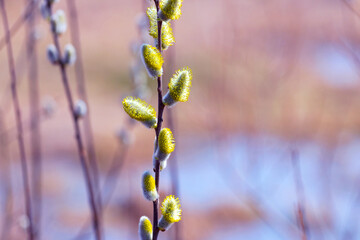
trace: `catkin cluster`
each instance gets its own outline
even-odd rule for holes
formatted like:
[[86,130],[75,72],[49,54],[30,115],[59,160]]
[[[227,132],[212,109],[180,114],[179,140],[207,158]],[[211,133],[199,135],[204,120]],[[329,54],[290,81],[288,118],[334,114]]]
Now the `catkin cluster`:
[[[154,46],[147,44],[142,44],[139,50],[142,61],[147,72],[150,77],[162,81],[164,58],[162,52],[174,44],[175,40],[171,26],[171,20],[179,19],[181,15],[182,0],[155,0],[155,5],[148,8],[146,12],[149,23],[149,34],[154,40]],[[147,127],[156,129],[158,134],[155,141],[155,150],[153,156],[153,167],[156,175],[156,165],[161,167],[158,169],[161,171],[165,169],[170,156],[175,149],[175,140],[172,131],[168,128],[164,128],[160,129],[161,125],[157,120],[162,118],[162,111],[156,112],[155,108],[141,99],[136,97],[128,96],[123,101],[123,107],[126,113],[132,118],[139,121]],[[160,208],[162,216],[158,222],[152,223],[148,217],[144,216],[140,218],[139,227],[139,235],[141,240],[149,240],[156,239],[158,235],[154,235],[154,231],[165,231],[170,228],[173,224],[181,220],[181,211],[179,199],[171,195],[165,198],[162,203]],[[188,67],[184,67],[176,72],[169,81],[168,86],[168,92],[158,101],[164,108],[173,106],[179,102],[188,102],[192,79],[192,70]],[[146,171],[142,177],[142,188],[145,199],[152,202],[157,203],[159,197],[158,188],[154,177],[150,171]],[[151,225],[156,223],[156,226]]]
[[[51,28],[51,32],[58,37],[65,33],[67,29],[67,23],[66,16],[64,11],[60,9],[53,13],[52,14],[52,9],[54,4],[61,0],[43,0],[40,5],[40,9],[42,16],[45,20],[49,22]],[[63,54],[59,54],[60,46],[56,46],[53,44],[49,44],[47,48],[47,55],[49,62],[55,65],[60,65],[64,67],[69,65],[73,65],[76,61],[77,56],[75,47],[70,43],[65,45]],[[73,113],[76,118],[81,118],[85,116],[87,112],[87,107],[86,103],[82,100],[77,100],[74,106]]]

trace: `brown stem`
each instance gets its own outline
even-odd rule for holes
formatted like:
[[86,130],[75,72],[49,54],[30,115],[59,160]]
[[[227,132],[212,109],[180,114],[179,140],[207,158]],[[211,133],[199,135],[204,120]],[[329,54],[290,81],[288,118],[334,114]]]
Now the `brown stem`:
[[294,171],[294,179],[296,187],[297,196],[298,200],[297,213],[298,222],[302,235],[301,239],[303,240],[307,240],[308,238],[308,229],[305,218],[305,211],[304,207],[305,203],[304,193],[303,186],[298,158],[299,158],[298,153],[296,150],[292,150],[291,154],[291,158],[292,164]]
[[[160,132],[163,120],[163,114],[165,106],[162,101],[162,76],[161,76],[157,78],[158,105],[158,122],[157,126],[155,130],[156,138],[156,143]],[[159,233],[158,222],[159,200],[160,199],[158,199],[153,202],[153,240],[157,240],[158,235]],[[155,183],[157,191],[158,193],[159,191],[160,173],[160,162],[156,160],[154,169],[155,173]],[[162,44],[161,40],[162,32],[162,21],[160,20],[157,25],[158,25],[158,36],[157,41],[158,39],[157,45],[159,52],[162,53]],[[154,0],[156,7],[158,13],[159,11],[159,2],[158,0]]]
[[[10,38],[12,38],[20,29],[28,18],[32,13],[36,6],[35,1],[31,1],[27,6],[23,14],[20,16],[18,18],[15,22],[11,27],[8,34],[9,34]],[[5,45],[6,45],[8,37],[6,33],[5,36],[0,39],[0,52]]]
[[[3,162],[3,166],[2,173],[1,180],[4,186],[5,199],[3,211],[3,216],[2,221],[3,219],[2,227],[0,235],[0,240],[5,240],[9,239],[9,234],[12,220],[13,220],[12,212],[13,210],[13,198],[12,183],[10,171],[11,171],[11,162],[9,156],[9,150],[7,144],[4,143],[8,141],[7,139],[8,135],[6,134],[0,134],[0,155]],[[0,111],[0,130],[6,129],[5,122],[5,118],[2,109]]]
[[25,198],[25,210],[29,221],[28,232],[28,239],[32,240],[35,239],[33,228],[32,206],[31,201],[29,183],[28,170],[25,149],[25,145],[23,135],[22,121],[20,105],[18,97],[17,88],[17,82],[14,61],[12,46],[8,21],[4,0],[0,0],[1,10],[6,38],[9,69],[11,80],[11,88],[13,104],[16,121],[18,138],[18,142],[21,161],[21,165],[23,184]]
[[[92,220],[94,232],[97,240],[102,240],[101,226],[101,222],[99,217],[98,210],[96,202],[96,197],[89,167],[87,161],[86,156],[86,152],[84,148],[79,122],[79,118],[74,114],[74,104],[68,79],[66,70],[66,66],[62,60],[62,54],[59,42],[58,35],[52,30],[53,40],[56,48],[58,52],[59,59],[60,59],[58,63],[63,83],[66,96],[68,101],[69,107],[73,122],[79,157],[85,180],[88,193],[88,197],[92,215]],[[52,15],[52,9],[50,6],[50,12]]]
[[[37,16],[35,11],[31,11],[28,18],[27,29],[27,57],[28,69],[29,91],[30,115],[30,148],[31,154],[30,156],[32,164],[32,180],[33,202],[34,230],[36,238],[40,238],[41,222],[42,194],[42,164],[41,145],[40,122],[40,111],[39,88],[38,69],[37,46],[35,35],[35,28]],[[30,0],[24,0],[30,6],[38,1]]]
[[88,106],[87,110],[87,114],[84,118],[84,129],[86,144],[88,152],[89,160],[93,176],[93,180],[95,185],[99,212],[99,215],[101,215],[102,209],[102,204],[101,191],[99,185],[100,179],[99,174],[99,170],[96,155],[94,140],[92,125],[90,115],[90,107],[88,103],[88,97],[86,89],[86,83],[85,78],[83,61],[82,54],[82,50],[80,38],[80,33],[76,3],[74,0],[67,0],[67,4],[69,9],[70,15],[70,31],[71,39],[77,52],[77,60],[75,63],[75,73],[77,84],[77,89],[79,96]]
[[[129,146],[125,145],[125,147],[124,145],[121,152],[120,148],[118,148],[115,153],[111,164],[106,173],[105,179],[101,189],[100,190],[102,194],[103,197],[104,195],[103,206],[103,211],[105,211],[111,199],[117,184],[119,178],[119,174],[123,166],[128,152]],[[73,239],[74,240],[82,239],[86,233],[87,232],[85,232],[88,226],[88,222],[85,222],[82,227]],[[133,126],[133,122],[130,122],[129,126],[124,128],[129,130],[131,130]],[[106,194],[106,188],[107,188],[109,192],[107,196]]]

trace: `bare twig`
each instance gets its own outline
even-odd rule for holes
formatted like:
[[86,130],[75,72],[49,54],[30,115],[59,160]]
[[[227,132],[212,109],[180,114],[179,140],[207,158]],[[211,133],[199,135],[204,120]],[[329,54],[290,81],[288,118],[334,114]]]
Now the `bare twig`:
[[354,8],[347,0],[340,0],[347,8],[359,18],[360,18],[360,13],[356,10]]
[[86,89],[86,85],[82,53],[82,49],[80,37],[80,32],[78,20],[78,13],[75,0],[67,0],[67,3],[70,14],[70,32],[71,38],[77,52],[77,60],[75,63],[75,73],[77,84],[77,91],[80,97],[83,101],[87,103],[87,114],[84,118],[84,128],[83,128],[85,135],[86,143],[88,154],[93,176],[94,184],[96,188],[98,208],[99,208],[99,214],[103,213],[102,212],[102,201],[101,192],[99,188],[99,183],[100,179],[99,174],[99,170],[96,155],[94,140],[93,132],[90,114],[90,104],[88,104],[88,97]]
[[[118,182],[119,176],[119,174],[124,164],[128,151],[129,147],[128,145],[124,145],[122,149],[120,149],[120,145],[115,151],[113,159],[106,173],[105,179],[101,189],[102,196],[105,197],[102,199],[103,205],[103,211],[105,212],[112,197],[115,189]],[[76,240],[78,240],[83,238],[86,234],[86,232],[85,232],[87,228],[89,223],[85,222],[80,230],[74,238],[71,239]],[[127,127],[123,128],[129,130],[130,132],[133,127],[133,121],[131,121]],[[108,192],[108,194],[105,193]]]
[[17,88],[17,82],[15,68],[12,46],[8,21],[4,0],[0,0],[1,10],[3,20],[3,24],[6,37],[9,70],[11,78],[11,87],[13,103],[17,127],[18,141],[21,163],[22,174],[24,193],[26,215],[27,215],[29,221],[28,232],[28,239],[32,240],[35,239],[33,228],[32,206],[31,201],[29,182],[28,171],[23,134],[22,122],[20,105],[18,97]]
[[[21,28],[32,13],[36,7],[36,2],[38,1],[30,1],[22,15],[18,17],[18,18],[9,30],[9,33],[5,33],[5,36],[0,39],[0,52],[5,45],[6,45],[7,39],[10,36],[11,39],[20,29]],[[6,35],[8,34],[9,36]]]
[[298,222],[302,235],[301,239],[303,240],[307,240],[308,238],[308,226],[306,222],[305,215],[305,201],[303,185],[301,177],[301,172],[299,164],[299,158],[298,153],[296,150],[292,150],[291,153],[291,160],[294,171],[294,179],[296,187],[297,196],[298,200],[297,213]]
[[[8,135],[3,133],[0,137],[0,155],[3,162],[3,166],[2,173],[2,180],[1,180],[4,185],[5,202],[3,210],[3,220],[1,233],[0,238],[1,240],[5,240],[9,239],[9,232],[12,220],[13,200],[12,182],[10,172],[10,165],[11,163],[9,157],[9,152],[8,145],[4,144],[7,140]],[[0,129],[6,129],[5,123],[5,119],[4,115],[2,111],[0,111]]]
[[[35,29],[37,17],[36,11],[31,11],[28,16],[27,33],[27,57],[28,69],[29,91],[30,115],[30,142],[32,169],[32,183],[33,199],[34,233],[36,238],[40,238],[41,224],[42,192],[42,164],[41,145],[40,122],[40,111],[39,88],[38,69],[37,46]],[[29,5],[39,2],[35,0],[24,0]]]
[[[75,136],[76,141],[81,165],[85,179],[87,189],[88,193],[89,204],[91,209],[92,217],[92,222],[95,235],[97,240],[102,240],[102,231],[101,220],[98,211],[96,200],[96,194],[94,190],[95,189],[92,180],[90,168],[89,168],[84,147],[79,123],[79,119],[74,112],[74,105],[73,98],[70,87],[66,70],[66,66],[62,59],[63,59],[58,36],[55,31],[52,31],[53,39],[56,48],[60,59],[58,63],[63,84],[65,92],[68,102],[70,113],[73,121]],[[50,2],[50,13],[52,16],[52,8]]]

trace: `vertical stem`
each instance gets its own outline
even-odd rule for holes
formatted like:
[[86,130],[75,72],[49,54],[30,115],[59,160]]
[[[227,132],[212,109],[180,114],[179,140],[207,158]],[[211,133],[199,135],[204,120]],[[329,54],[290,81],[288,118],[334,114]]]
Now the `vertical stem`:
[[[32,2],[28,4],[24,12],[15,22],[11,27],[9,30],[9,34],[11,39],[18,31],[32,13],[36,6],[35,1],[32,1]],[[7,34],[5,34],[5,36],[0,39],[0,51],[6,45],[7,41]]]
[[298,216],[298,221],[302,235],[301,239],[303,240],[307,240],[308,238],[308,228],[305,219],[305,212],[304,208],[305,200],[304,194],[303,185],[301,178],[301,174],[300,167],[298,161],[299,155],[298,157],[298,153],[295,149],[291,152],[291,156],[292,164],[294,171],[294,180],[295,182],[298,201],[298,207],[297,212]]
[[4,187],[5,201],[3,210],[3,216],[2,221],[3,219],[2,227],[0,235],[0,240],[5,240],[9,239],[9,234],[12,220],[13,220],[12,214],[13,206],[13,193],[12,189],[11,170],[11,162],[9,157],[8,140],[8,134],[6,130],[5,117],[3,112],[1,108],[0,113],[0,155],[4,165],[5,165],[2,170],[2,176],[1,180]]
[[[96,236],[96,240],[102,240],[101,226],[101,222],[99,218],[98,209],[96,203],[96,197],[92,180],[90,171],[86,157],[86,151],[84,148],[79,122],[79,118],[74,114],[74,104],[68,79],[65,65],[62,60],[62,54],[58,37],[58,35],[53,31],[52,33],[55,46],[58,52],[59,58],[60,59],[58,64],[59,66],[65,92],[68,102],[70,113],[72,117],[77,145],[79,157],[85,180],[88,193],[88,197],[91,210],[93,227]],[[50,11],[52,15],[52,9],[50,6]]]
[[[163,113],[165,106],[162,101],[162,76],[161,76],[157,78],[157,82],[158,86],[157,85],[158,99],[158,124],[155,130],[156,138],[156,143],[160,132],[163,120]],[[159,199],[158,199],[153,202],[153,240],[157,240],[158,234],[159,234],[158,221],[158,217]],[[156,160],[155,167],[155,183],[157,191],[158,192],[159,192],[160,170],[160,162]],[[157,25],[158,25],[158,36],[157,40],[158,40],[157,44],[158,49],[162,54],[162,44],[161,40],[162,32],[162,21],[160,20]],[[158,13],[159,11],[159,2],[158,0],[154,0],[156,7]]]
[[87,105],[87,114],[84,118],[84,129],[87,149],[93,177],[94,184],[96,189],[97,201],[99,211],[99,215],[101,215],[102,209],[102,197],[100,187],[100,183],[99,170],[96,155],[94,140],[92,125],[90,115],[90,104],[88,104],[88,97],[86,89],[86,83],[85,78],[83,61],[82,54],[82,50],[80,38],[80,31],[76,3],[74,0],[67,0],[67,3],[70,14],[70,31],[71,39],[77,51],[77,60],[75,63],[75,72],[77,84],[77,90],[80,97]]
[[[40,122],[40,108],[39,91],[38,70],[37,47],[35,35],[36,13],[35,11],[31,11],[28,18],[27,33],[27,57],[28,69],[29,91],[30,113],[30,137],[31,141],[30,142],[32,169],[32,176],[33,206],[33,211],[34,219],[33,219],[35,234],[37,238],[40,238],[41,221],[42,195],[42,164],[41,145]],[[35,0],[26,0],[25,3],[29,2],[29,5],[34,4],[38,1]]]
[[14,61],[12,46],[9,27],[7,15],[4,0],[0,0],[0,5],[2,16],[4,29],[6,37],[9,70],[11,78],[11,88],[13,104],[16,121],[18,140],[19,149],[21,161],[21,166],[23,183],[25,204],[25,210],[29,221],[28,232],[28,239],[32,240],[35,239],[33,228],[32,206],[31,202],[29,182],[28,171],[25,149],[25,145],[23,135],[23,130],[21,112],[17,89],[17,82]]

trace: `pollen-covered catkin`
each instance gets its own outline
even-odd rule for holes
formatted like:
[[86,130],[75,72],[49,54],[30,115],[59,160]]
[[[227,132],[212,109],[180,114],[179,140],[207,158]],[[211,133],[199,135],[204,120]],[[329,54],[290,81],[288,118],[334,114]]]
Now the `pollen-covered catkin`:
[[160,10],[158,14],[158,16],[161,20],[166,21],[179,19],[181,15],[182,0],[161,0],[160,3]]
[[169,229],[172,225],[172,224],[177,222],[181,220],[181,212],[182,212],[180,203],[178,198],[176,198],[172,195],[166,197],[162,204],[161,209],[162,216],[159,222],[158,226],[161,231],[164,231]]
[[176,103],[179,102],[187,102],[190,94],[190,88],[192,84],[192,72],[190,68],[186,67],[186,68],[177,71],[170,80],[168,87],[169,87],[169,90],[163,98],[163,102],[165,105],[172,106]]
[[141,58],[146,69],[150,77],[158,77],[162,75],[163,71],[162,64],[163,66],[163,58],[161,54],[158,49],[152,46],[147,44],[143,44],[141,47]]
[[155,109],[144,101],[138,98],[131,97],[127,97],[123,100],[122,104],[125,111],[130,117],[141,122],[146,126],[150,128],[156,128],[157,124],[157,120],[156,113]]
[[[175,43],[175,39],[173,33],[170,22],[163,22],[162,25],[162,40],[161,38],[162,46],[162,50],[166,50]],[[156,43],[157,43],[158,33],[158,21],[156,9],[153,5],[153,7],[149,7],[147,10],[147,14],[149,21],[149,35],[153,37],[154,38]]]

